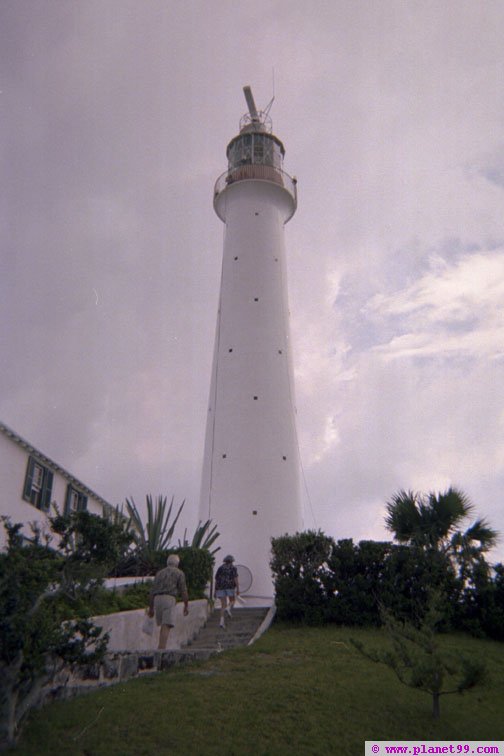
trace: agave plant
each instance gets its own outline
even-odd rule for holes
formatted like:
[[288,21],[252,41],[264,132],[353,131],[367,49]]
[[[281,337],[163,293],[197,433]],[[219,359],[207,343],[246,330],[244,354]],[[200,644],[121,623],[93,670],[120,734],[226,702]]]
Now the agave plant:
[[174,501],[173,496],[168,507],[167,498],[159,495],[154,503],[151,495],[146,495],[147,518],[144,524],[133,498],[126,500],[126,506],[130,519],[130,526],[133,532],[135,542],[138,548],[145,552],[164,551],[169,547],[178,520],[185,503],[185,498],[181,503],[173,520],[171,520]]
[[[205,549],[210,551],[210,548],[220,535],[217,531],[217,524],[210,528],[212,522],[209,518],[205,523],[199,522],[196,528],[193,536],[191,542],[187,539],[187,528],[184,532],[183,542],[179,540],[179,547],[189,547]],[[213,555],[221,549],[218,547],[209,553]]]

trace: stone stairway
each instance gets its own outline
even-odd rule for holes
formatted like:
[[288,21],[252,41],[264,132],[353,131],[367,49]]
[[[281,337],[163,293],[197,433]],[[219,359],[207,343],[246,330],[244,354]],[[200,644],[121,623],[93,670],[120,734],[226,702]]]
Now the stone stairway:
[[220,610],[216,609],[211,613],[205,625],[200,631],[198,635],[191,643],[184,647],[183,651],[187,653],[194,653],[195,657],[206,656],[239,646],[247,645],[254,636],[266,618],[269,608],[265,607],[243,608],[234,608],[231,619],[226,615],[225,621],[226,625],[224,629],[219,627],[220,615]]

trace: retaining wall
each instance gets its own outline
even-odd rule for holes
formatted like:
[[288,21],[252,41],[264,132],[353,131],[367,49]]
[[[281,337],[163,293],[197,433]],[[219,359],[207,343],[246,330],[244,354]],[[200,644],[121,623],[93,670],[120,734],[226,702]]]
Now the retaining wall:
[[207,620],[210,610],[210,603],[205,599],[189,602],[189,616],[183,617],[183,603],[178,603],[176,609],[176,622],[170,633],[166,651],[157,651],[159,628],[155,627],[153,636],[149,636],[142,632],[142,625],[145,615],[145,610],[135,610],[94,617],[92,621],[110,635],[107,653],[101,663],[79,665],[73,668],[65,667],[42,689],[37,707],[53,700],[67,699],[98,688],[125,681],[143,674],[164,670],[175,665],[209,657],[212,653],[187,650],[180,648],[194,639]]
[[[149,636],[142,632],[142,626],[145,616],[145,609],[140,609],[99,616],[91,618],[94,624],[103,628],[103,632],[109,632],[110,638],[108,645],[108,651],[151,651],[157,649],[159,634],[159,628],[155,626],[153,635]],[[195,638],[198,633],[205,624],[209,613],[209,602],[204,599],[189,602],[189,613],[187,617],[183,617],[183,605],[180,601],[176,606],[176,616],[175,625],[170,632],[167,646],[167,650],[178,650]]]

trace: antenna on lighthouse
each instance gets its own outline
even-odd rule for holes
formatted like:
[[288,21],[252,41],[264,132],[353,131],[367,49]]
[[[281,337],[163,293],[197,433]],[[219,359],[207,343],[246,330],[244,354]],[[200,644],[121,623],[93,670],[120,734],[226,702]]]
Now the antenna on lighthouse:
[[249,111],[251,118],[253,122],[260,122],[259,114],[257,110],[251,89],[250,85],[243,86],[243,90]]
[[268,104],[264,110],[264,115],[267,116],[269,115],[269,112],[274,101],[275,97],[274,94],[273,96]]

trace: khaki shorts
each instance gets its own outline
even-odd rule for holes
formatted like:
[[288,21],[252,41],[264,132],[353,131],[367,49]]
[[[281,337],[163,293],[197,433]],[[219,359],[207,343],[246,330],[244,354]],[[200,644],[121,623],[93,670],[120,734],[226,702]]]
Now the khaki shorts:
[[175,624],[175,618],[176,600],[174,596],[164,594],[154,596],[154,608],[156,623],[158,626],[163,625],[167,625],[173,627]]

